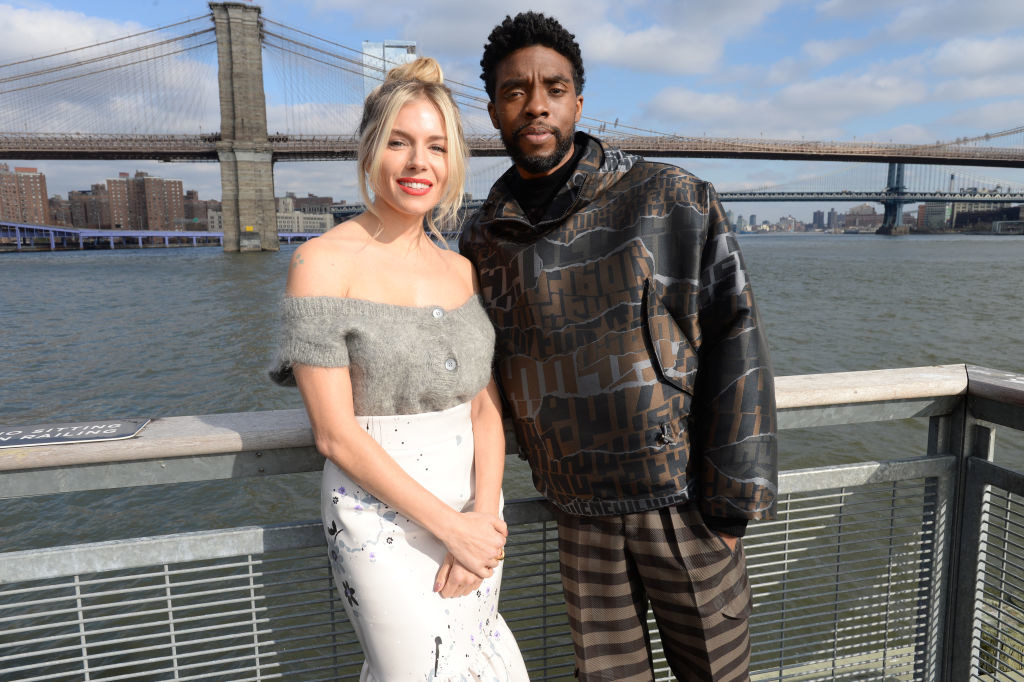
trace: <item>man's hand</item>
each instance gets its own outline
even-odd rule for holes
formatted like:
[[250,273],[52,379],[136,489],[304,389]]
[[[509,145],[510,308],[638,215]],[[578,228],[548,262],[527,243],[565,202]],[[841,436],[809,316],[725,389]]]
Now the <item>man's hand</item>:
[[716,531],[719,536],[731,551],[735,553],[739,539],[737,536],[730,535],[726,533],[718,532]]

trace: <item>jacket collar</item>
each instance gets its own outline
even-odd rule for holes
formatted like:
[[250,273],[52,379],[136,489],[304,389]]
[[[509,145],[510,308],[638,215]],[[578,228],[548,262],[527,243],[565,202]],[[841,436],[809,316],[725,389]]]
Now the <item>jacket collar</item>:
[[640,158],[608,146],[598,139],[584,132],[576,132],[573,144],[585,146],[585,150],[577,165],[576,170],[554,197],[543,219],[533,226],[508,189],[507,178],[518,172],[513,165],[497,180],[480,210],[478,224],[483,228],[506,237],[521,239],[535,237],[545,233],[561,222],[572,213],[578,211],[593,201],[597,196],[617,182]]

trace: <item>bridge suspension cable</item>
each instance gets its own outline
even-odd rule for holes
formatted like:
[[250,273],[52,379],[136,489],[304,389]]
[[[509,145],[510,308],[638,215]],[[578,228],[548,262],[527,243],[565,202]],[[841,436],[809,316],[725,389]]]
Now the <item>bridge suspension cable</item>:
[[212,25],[203,26],[197,22],[210,22],[210,16],[206,15],[89,45],[7,63],[0,66],[0,131],[11,133],[104,134],[160,134],[217,130],[219,119],[217,112],[216,51]]

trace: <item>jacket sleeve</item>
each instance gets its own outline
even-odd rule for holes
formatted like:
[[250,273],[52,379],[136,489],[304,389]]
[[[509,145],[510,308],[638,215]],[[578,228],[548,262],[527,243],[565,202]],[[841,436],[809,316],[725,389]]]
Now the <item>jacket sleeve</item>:
[[730,229],[715,190],[708,184],[706,198],[707,233],[701,250],[698,302],[698,368],[694,389],[691,443],[700,485],[700,502],[702,515],[715,521],[723,528],[730,518],[742,525],[747,520],[775,518],[777,490],[777,448],[774,382],[767,344],[736,237]]

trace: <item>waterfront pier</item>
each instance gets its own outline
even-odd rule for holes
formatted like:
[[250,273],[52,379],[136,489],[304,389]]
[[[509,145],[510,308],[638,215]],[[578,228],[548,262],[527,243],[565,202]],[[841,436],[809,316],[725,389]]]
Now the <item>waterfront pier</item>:
[[[781,429],[921,420],[928,425],[918,451],[903,458],[781,472],[778,520],[751,524],[745,543],[755,605],[752,627],[753,680],[879,680],[955,682],[970,679],[1018,679],[1024,675],[1024,586],[1024,473],[1001,463],[995,429],[1024,430],[1024,376],[979,368],[947,366],[781,377],[776,382]],[[76,545],[0,553],[0,668],[11,682],[44,679],[357,680],[362,656],[332,580],[320,522],[312,521],[280,526],[250,526]],[[303,410],[157,418],[132,440],[0,449],[0,499],[91,490],[313,472],[323,467]],[[540,500],[519,500],[506,505],[510,533],[501,608],[523,651],[533,680],[571,680],[572,652],[559,581],[555,525],[549,508]],[[673,679],[660,658],[657,680]],[[660,649],[656,626],[650,621],[654,650]]]
[[[0,221],[0,251],[80,250],[88,248],[143,248],[157,246],[169,247],[176,246],[207,246],[224,244],[225,233],[217,231],[99,229],[80,229],[8,222]],[[304,241],[316,237],[320,233],[294,232],[278,232],[272,236],[280,243],[291,243],[295,241]]]

